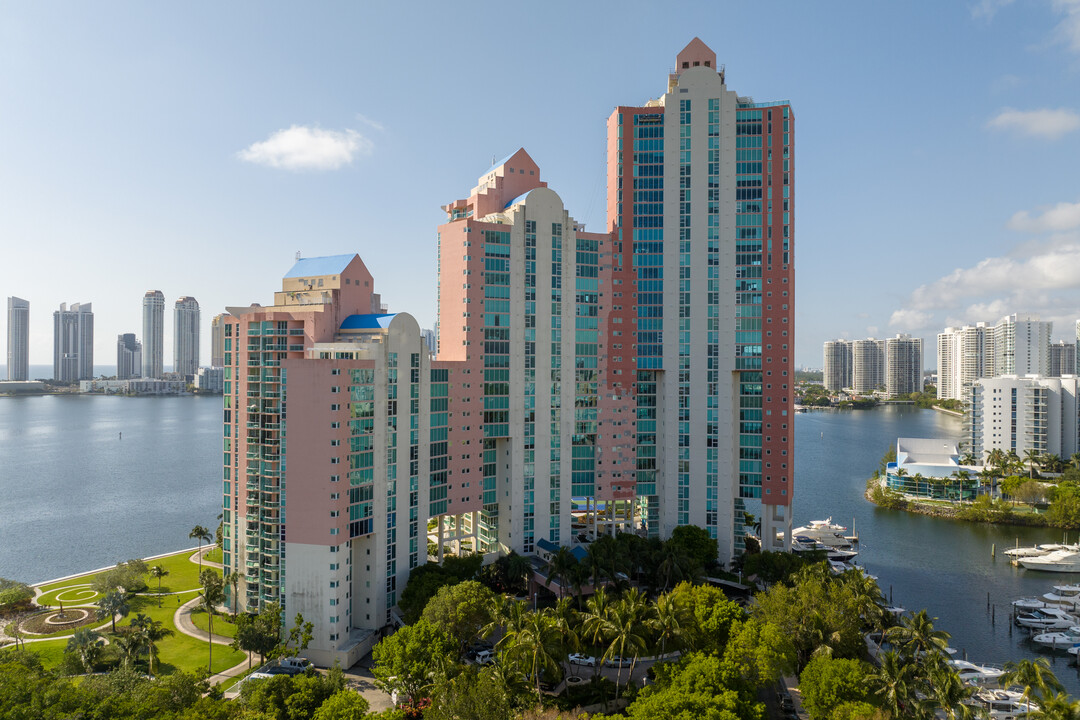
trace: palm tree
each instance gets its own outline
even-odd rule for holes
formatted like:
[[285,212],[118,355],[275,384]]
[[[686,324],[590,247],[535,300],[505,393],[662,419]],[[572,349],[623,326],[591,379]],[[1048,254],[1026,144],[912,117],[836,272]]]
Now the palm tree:
[[1045,698],[1064,691],[1064,687],[1056,677],[1050,667],[1049,660],[1043,656],[1035,660],[1022,660],[1018,662],[1006,662],[1005,667],[1006,672],[999,677],[999,684],[1003,687],[1018,685],[1024,688],[1022,696],[1027,703],[1027,709],[1030,714],[1030,702],[1033,695],[1041,705]]
[[1028,463],[1029,473],[1029,478],[1034,479],[1034,469],[1036,464],[1040,459],[1040,455],[1039,451],[1031,448],[1024,450],[1024,462]]
[[189,538],[196,539],[199,541],[199,549],[198,553],[199,563],[200,576],[202,572],[201,562],[202,558],[201,547],[204,542],[210,542],[213,538],[208,529],[200,525],[196,525],[189,534]]
[[86,627],[77,629],[67,643],[66,652],[72,652],[77,654],[79,659],[87,673],[93,672],[94,663],[101,653],[103,642],[101,635]]
[[1080,469],[1080,452],[1076,453],[1073,453],[1070,457],[1069,463],[1075,468]]
[[565,649],[567,653],[577,651],[580,646],[580,638],[577,631],[581,626],[579,615],[573,603],[570,598],[561,598],[552,609],[552,617],[557,629],[564,640]]
[[221,580],[216,574],[209,570],[200,575],[203,586],[203,590],[199,597],[200,601],[198,607],[206,611],[208,618],[209,650],[208,657],[208,673],[212,674],[213,617],[214,609],[224,598]]
[[549,608],[539,612],[526,613],[522,626],[512,629],[508,628],[505,636],[499,643],[506,648],[506,657],[516,661],[527,668],[529,678],[535,683],[538,705],[541,701],[541,675],[549,670],[553,678],[561,673],[560,659],[563,655],[563,638]]
[[561,546],[548,563],[545,587],[549,587],[553,579],[559,584],[559,598],[563,597],[564,589],[574,573],[574,568],[579,562],[566,546]]
[[963,682],[952,668],[943,662],[938,662],[929,667],[929,685],[931,692],[929,699],[935,707],[925,708],[932,713],[934,709],[939,708],[943,710],[948,720],[966,720],[974,716],[976,710],[967,702],[976,691],[976,688]]
[[121,657],[122,667],[126,669],[130,668],[133,662],[141,652],[145,644],[144,637],[138,632],[134,630],[128,630],[130,631],[119,635],[113,638],[113,644],[119,650]]
[[666,542],[661,549],[657,569],[657,575],[658,585],[662,591],[668,590],[672,585],[689,578],[693,573],[690,559],[679,546],[671,542]]
[[1080,720],[1080,701],[1075,701],[1070,698],[1067,693],[1062,692],[1050,697],[1043,698],[1039,710],[1030,715],[1034,718],[1045,720]]
[[960,461],[962,465],[975,466],[977,459],[974,453],[970,451],[963,454]]
[[165,576],[169,575],[169,571],[161,565],[155,565],[149,569],[149,574],[153,577],[157,578],[158,582],[158,604],[161,608],[161,599],[160,595],[161,591],[161,579]]
[[917,683],[915,675],[915,665],[903,659],[894,651],[890,650],[879,656],[880,667],[869,678],[870,687],[881,700],[883,707],[895,718],[909,717],[909,709],[915,702]]
[[148,655],[148,672],[153,677],[154,661],[158,656],[157,642],[174,634],[173,630],[165,627],[161,621],[155,620],[142,613],[138,613],[131,623],[131,628],[137,630],[141,636]]
[[885,609],[885,599],[876,581],[872,577],[853,569],[843,573],[839,579],[842,584],[853,597],[852,607],[858,612],[865,625],[874,630],[883,630],[886,616]]
[[671,594],[666,593],[659,596],[654,603],[654,611],[651,618],[647,621],[647,625],[654,634],[655,640],[660,644],[661,660],[666,658],[666,649],[669,641],[676,645],[681,638],[683,625],[687,620],[686,613],[683,607],[676,603]]
[[951,637],[948,632],[934,629],[933,622],[936,618],[931,619],[927,614],[926,610],[921,610],[913,616],[904,618],[900,625],[889,629],[885,638],[898,647],[907,658],[914,658],[942,653],[948,645],[948,641]]
[[98,608],[97,615],[99,619],[110,618],[112,626],[112,633],[116,634],[115,617],[118,613],[121,617],[126,617],[130,611],[130,605],[126,595],[123,591],[117,590],[108,593],[99,600],[97,604]]
[[609,644],[601,659],[608,660],[614,657],[619,657],[616,693],[617,700],[623,664],[622,660],[629,656],[631,660],[630,672],[631,676],[637,660],[647,645],[646,637],[649,606],[647,599],[635,588],[627,592],[621,600],[609,609],[603,624],[603,635]]
[[516,551],[512,551],[506,558],[506,576],[508,581],[514,589],[520,589],[525,587],[528,578],[532,570],[531,562],[524,556],[517,554]]

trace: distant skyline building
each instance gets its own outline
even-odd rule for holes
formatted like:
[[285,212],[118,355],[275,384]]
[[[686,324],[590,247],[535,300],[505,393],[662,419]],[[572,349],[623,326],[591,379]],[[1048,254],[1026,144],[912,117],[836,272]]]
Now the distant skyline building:
[[7,379],[14,381],[24,381],[29,380],[29,301],[13,296],[9,296],[7,302]]
[[225,335],[225,319],[228,314],[222,313],[213,317],[211,321],[211,367],[223,367],[225,363],[224,359]]
[[160,379],[164,373],[163,362],[164,315],[165,298],[162,292],[158,290],[146,291],[143,300],[143,329],[142,333],[143,351],[143,360],[142,377],[152,379]]
[[823,384],[826,390],[833,392],[838,392],[853,385],[852,361],[852,342],[839,339],[825,342],[823,354]]
[[885,350],[884,341],[871,338],[852,341],[852,390],[857,393],[869,393],[882,387],[885,383]]
[[994,376],[994,360],[995,356],[994,329],[983,321],[973,325],[960,327],[948,327],[943,332],[938,334],[938,374],[937,397],[941,399],[951,399],[967,402],[970,398],[970,389],[976,379]]
[[142,365],[142,345],[136,338],[134,333],[118,334],[117,347],[117,366],[116,379],[121,380],[141,377]]
[[922,365],[923,343],[921,338],[913,338],[908,334],[899,335],[885,340],[885,378],[886,394],[888,398],[894,398],[921,391],[923,386],[922,379]]
[[1049,345],[1049,377],[1061,377],[1065,375],[1076,375],[1076,347],[1075,342],[1063,341]]
[[993,369],[993,375],[1036,375],[1047,376],[1049,372],[1049,348],[1051,340],[1052,322],[1039,320],[1038,314],[1013,314],[1003,317],[994,327],[994,343],[995,353]]
[[200,356],[200,309],[197,300],[190,296],[183,296],[176,301],[174,308],[174,338],[173,353],[174,357],[173,372],[183,376],[193,376],[198,372]]
[[63,302],[59,310],[54,312],[54,379],[63,383],[72,383],[82,380],[88,380],[94,377],[94,359],[93,355],[94,343],[94,319],[91,303],[75,303],[69,307]]

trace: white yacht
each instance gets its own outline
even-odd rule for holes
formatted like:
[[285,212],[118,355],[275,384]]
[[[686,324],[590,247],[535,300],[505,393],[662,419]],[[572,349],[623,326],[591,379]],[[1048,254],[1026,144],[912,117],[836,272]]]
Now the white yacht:
[[1003,554],[1015,560],[1022,558],[1043,556],[1053,551],[1067,549],[1076,549],[1076,546],[1069,546],[1061,544],[1048,543],[1033,546],[1017,547],[1004,550]]
[[1031,597],[1022,598],[1012,601],[1012,606],[1019,611],[1029,611],[1050,606],[1046,601],[1039,598]]
[[854,541],[854,537],[845,535],[846,530],[844,526],[833,523],[831,516],[825,520],[811,520],[808,525],[795,528],[792,532],[793,537],[802,536],[833,548],[850,548]]
[[1076,584],[1069,584],[1067,585],[1057,585],[1053,586],[1054,592],[1046,593],[1042,597],[1046,603],[1057,605],[1071,607],[1076,605],[1080,600],[1080,585]]
[[999,665],[985,665],[972,663],[965,660],[954,659],[949,661],[950,665],[954,668],[961,680],[973,685],[996,684],[998,680],[1006,671]]
[[1049,631],[1062,630],[1080,624],[1080,620],[1069,614],[1063,609],[1056,607],[1045,607],[1047,608],[1036,609],[1026,613],[1021,613],[1016,616],[1016,624],[1029,629]]
[[1080,644],[1080,627],[1076,626],[1070,626],[1069,628],[1052,632],[1035,635],[1031,638],[1032,642],[1053,649],[1062,650],[1066,650],[1073,646]]
[[1007,719],[1028,717],[1030,713],[1037,712],[1039,708],[1038,704],[1024,698],[1023,693],[1015,690],[995,689],[987,688],[976,693],[971,697],[975,704],[989,711],[989,717]]
[[1073,573],[1080,572],[1080,552],[1073,550],[1056,550],[1041,556],[1019,559],[1019,563],[1026,569],[1054,572],[1069,572]]

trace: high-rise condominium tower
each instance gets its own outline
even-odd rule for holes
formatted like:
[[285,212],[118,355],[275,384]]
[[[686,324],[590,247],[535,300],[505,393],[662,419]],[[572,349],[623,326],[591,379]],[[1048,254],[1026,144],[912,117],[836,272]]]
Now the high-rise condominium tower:
[[164,307],[165,303],[163,292],[156,290],[146,291],[143,301],[143,361],[142,376],[146,378],[161,378],[163,374]]
[[117,379],[121,380],[140,377],[142,368],[142,344],[138,342],[134,333],[118,334],[117,349]]
[[71,383],[94,377],[93,340],[94,320],[91,303],[78,303],[68,306],[62,303],[59,310],[54,312],[54,377],[58,382]]
[[885,383],[887,397],[892,398],[922,391],[922,338],[913,338],[909,335],[899,335],[885,340]]
[[195,375],[199,367],[200,311],[198,302],[194,297],[184,296],[176,301],[174,309],[174,358],[173,371],[182,375]]
[[837,391],[851,387],[853,379],[852,372],[852,342],[843,340],[825,341],[823,353],[823,383],[826,390]]
[[757,102],[728,88],[724,68],[717,65],[716,54],[696,38],[679,53],[664,95],[642,107],[617,107],[608,120],[608,218],[612,234],[612,334],[603,340],[613,376],[636,413],[636,482],[632,490],[650,531],[665,536],[677,525],[692,523],[706,528],[719,540],[722,558],[740,549],[743,499],[761,499],[762,539],[769,550],[778,529],[788,535],[794,484],[792,409],[794,317],[794,116],[789,102]]
[[994,343],[994,330],[982,321],[972,326],[965,326],[960,328],[950,327],[938,334],[938,377],[937,396],[941,399],[954,399],[968,402],[972,385],[975,380],[994,375],[995,348]]
[[211,367],[224,367],[224,344],[225,318],[228,317],[224,314],[219,314],[214,316],[211,322]]
[[1049,372],[1049,349],[1052,330],[1052,322],[1039,320],[1038,315],[1011,314],[1002,318],[994,327],[994,339],[995,355],[993,371],[995,376],[1006,375],[1015,375],[1022,376],[1031,374],[1046,376]]
[[858,393],[872,392],[885,385],[885,352],[884,341],[871,338],[853,341],[852,346],[853,390]]
[[29,301],[13,296],[7,298],[7,380],[24,381],[29,379]]

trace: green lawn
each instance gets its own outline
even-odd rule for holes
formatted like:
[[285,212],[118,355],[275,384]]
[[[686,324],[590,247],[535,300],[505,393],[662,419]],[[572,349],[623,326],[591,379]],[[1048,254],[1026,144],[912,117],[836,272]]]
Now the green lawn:
[[[131,597],[129,615],[117,623],[117,628],[129,625],[138,613],[146,614],[174,631],[173,635],[158,643],[160,665],[156,671],[166,674],[179,670],[194,671],[207,668],[209,651],[208,642],[180,634],[173,623],[173,616],[180,605],[192,599],[199,588],[199,565],[190,561],[191,551],[184,551],[148,562],[149,566],[160,565],[170,573],[162,579],[161,593],[181,592],[181,595],[157,595],[157,580],[151,577],[146,578],[151,592]],[[95,577],[108,571],[96,573],[45,585],[39,603],[59,606],[58,594],[68,607],[74,599],[80,604],[96,600],[99,595],[79,592],[88,590]],[[68,637],[32,644],[26,646],[40,655],[43,665],[52,668],[61,662]],[[212,672],[220,672],[246,660],[246,654],[215,643],[213,650]],[[219,634],[233,636],[236,627],[219,615],[215,620],[215,637]],[[203,626],[206,622],[205,613],[197,613],[195,619],[196,626]],[[101,633],[107,637],[109,628]],[[220,570],[212,569],[215,573],[220,574]]]
[[[231,638],[235,638],[236,626],[224,615],[215,615],[213,625],[213,633],[215,638],[221,636]],[[209,632],[208,622],[208,618],[205,612],[201,610],[192,611],[191,617],[193,624],[200,629]]]
[[221,547],[215,547],[205,554],[204,559],[210,562],[221,564],[223,559],[223,553]]

